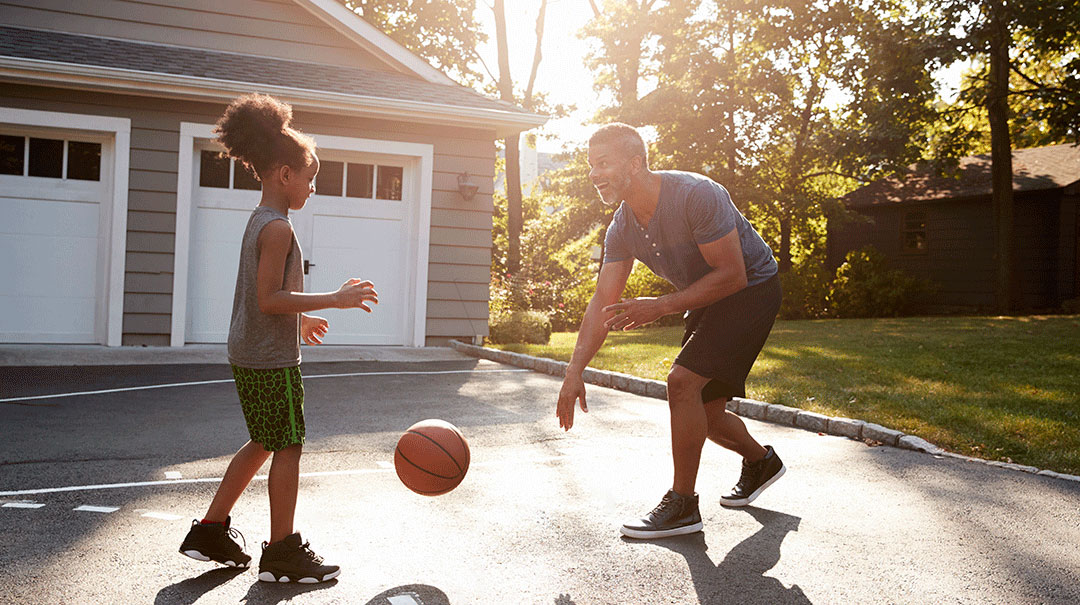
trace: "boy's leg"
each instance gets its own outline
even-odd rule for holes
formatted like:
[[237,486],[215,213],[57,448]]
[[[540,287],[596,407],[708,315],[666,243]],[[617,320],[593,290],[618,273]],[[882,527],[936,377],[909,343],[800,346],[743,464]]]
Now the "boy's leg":
[[206,521],[223,523],[229,515],[232,509],[245,489],[261,466],[265,463],[270,454],[261,444],[249,440],[233,457],[209,507],[205,517]]
[[297,444],[285,448],[274,453],[269,474],[268,486],[270,505],[271,527],[271,533],[270,544],[275,543],[294,533],[294,518],[298,489],[299,462],[302,452],[302,445]]

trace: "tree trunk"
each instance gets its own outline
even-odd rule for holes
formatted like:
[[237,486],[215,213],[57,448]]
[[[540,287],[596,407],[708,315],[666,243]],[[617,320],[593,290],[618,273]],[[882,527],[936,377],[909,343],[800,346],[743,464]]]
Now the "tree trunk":
[[[522,226],[522,200],[520,183],[519,134],[504,138],[505,153],[506,189],[508,208],[508,246],[507,269],[509,273],[516,274],[520,268],[520,238]],[[498,84],[501,100],[514,103],[513,88],[510,72],[504,0],[495,0],[493,8],[495,20],[499,69],[499,80]]]
[[1014,231],[1014,204],[1008,98],[1010,90],[1009,83],[1009,54],[1011,43],[1003,0],[990,0],[990,80],[986,103],[991,133],[992,185],[992,199],[995,240],[995,260],[997,265],[996,286],[996,305],[999,313],[1008,314],[1017,311],[1018,293],[1015,269],[1016,247]]

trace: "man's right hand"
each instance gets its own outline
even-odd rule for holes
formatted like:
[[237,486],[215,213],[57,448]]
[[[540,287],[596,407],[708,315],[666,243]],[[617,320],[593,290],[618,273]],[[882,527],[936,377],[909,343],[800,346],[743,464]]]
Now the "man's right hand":
[[580,401],[580,406],[583,412],[587,413],[585,383],[579,374],[568,372],[563,382],[558,399],[556,412],[560,422],[560,427],[567,431],[572,427],[575,411],[574,407],[576,402]]
[[360,308],[370,313],[372,309],[365,303],[369,303],[378,304],[378,293],[374,290],[372,282],[356,278],[353,278],[346,281],[335,294],[338,308]]

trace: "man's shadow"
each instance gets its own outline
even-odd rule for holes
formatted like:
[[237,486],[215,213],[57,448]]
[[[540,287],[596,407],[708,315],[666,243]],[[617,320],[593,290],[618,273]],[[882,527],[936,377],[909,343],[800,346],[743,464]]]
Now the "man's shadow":
[[708,554],[703,532],[654,541],[656,545],[665,547],[683,556],[687,561],[699,602],[704,605],[738,604],[805,605],[812,603],[797,584],[787,588],[780,581],[765,574],[779,562],[781,545],[788,532],[797,531],[801,518],[786,514],[753,507],[740,508],[762,525],[759,530],[738,544],[717,565]]

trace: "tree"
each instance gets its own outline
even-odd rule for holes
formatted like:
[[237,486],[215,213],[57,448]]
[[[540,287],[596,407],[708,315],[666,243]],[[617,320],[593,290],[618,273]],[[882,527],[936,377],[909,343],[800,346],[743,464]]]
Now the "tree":
[[[665,4],[631,2],[625,5],[604,4],[611,11],[621,10],[621,20],[599,16],[583,32],[600,40],[602,50],[594,56],[599,88],[617,91],[620,105],[605,114],[616,112],[630,123],[655,125],[658,135],[656,165],[703,172],[730,188],[739,207],[776,227],[773,242],[783,272],[790,268],[796,241],[816,240],[825,201],[850,187],[918,157],[913,133],[922,132],[931,115],[933,83],[926,71],[896,67],[896,53],[917,56],[924,68],[932,56],[914,45],[864,2],[853,0],[745,0],[737,3],[714,0],[673,0]],[[630,69],[638,69],[638,78],[650,78],[657,88],[640,99],[632,98]],[[652,8],[646,20],[640,12]]]
[[488,39],[473,16],[475,0],[339,0],[349,9],[411,51],[427,60],[435,67],[443,71],[463,85],[477,85],[483,76],[472,66],[479,58],[476,51],[477,46]]
[[[506,188],[508,204],[508,243],[509,247],[507,267],[511,273],[517,272],[521,259],[520,245],[523,224],[519,150],[520,134],[516,133],[504,138],[506,165]],[[515,98],[509,64],[509,55],[505,15],[504,0],[495,0],[493,7],[495,18],[499,68],[498,87],[501,100],[513,103]],[[547,0],[541,0],[536,26],[536,43],[530,75],[522,103],[526,110],[533,110],[533,87],[542,56],[541,51]]]
[[[946,42],[942,47],[942,55],[951,59],[971,61],[978,66],[959,95],[958,105],[944,114],[948,121],[945,133],[938,142],[938,157],[954,158],[970,147],[957,138],[970,134],[970,128],[963,128],[963,117],[976,109],[984,110],[990,134],[992,194],[995,229],[995,257],[997,261],[997,310],[1002,313],[1015,312],[1019,303],[1019,289],[1015,266],[1016,251],[1011,153],[1013,132],[1030,133],[1027,128],[1018,128],[1017,121],[1045,126],[1041,143],[1070,139],[1080,142],[1080,33],[1075,25],[1080,21],[1080,0],[982,0],[973,6],[965,0],[930,0],[927,7],[937,13],[940,26],[935,35]],[[1026,109],[1024,113],[1013,112],[1018,105]]]

